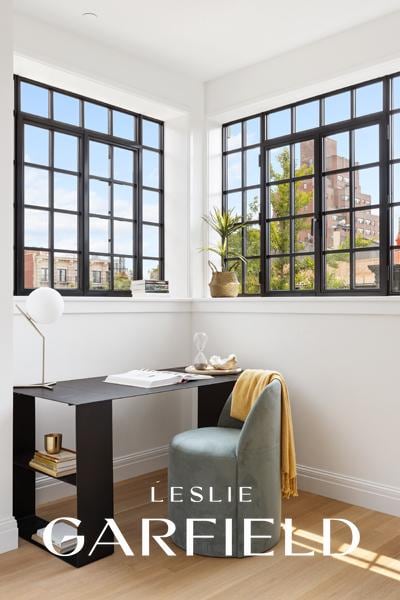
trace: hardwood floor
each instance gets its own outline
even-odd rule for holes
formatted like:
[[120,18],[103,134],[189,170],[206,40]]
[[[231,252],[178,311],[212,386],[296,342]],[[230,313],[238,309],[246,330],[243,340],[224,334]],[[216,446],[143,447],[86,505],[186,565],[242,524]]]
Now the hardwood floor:
[[[0,555],[0,600],[106,600],[110,599],[171,600],[254,600],[259,599],[300,600],[328,599],[369,600],[400,600],[400,518],[394,517],[301,491],[300,497],[284,502],[283,516],[292,518],[295,530],[292,538],[296,541],[295,552],[315,550],[315,557],[285,557],[283,553],[283,538],[275,550],[274,557],[251,557],[243,559],[188,557],[178,548],[174,548],[177,557],[167,557],[157,545],[151,547],[151,557],[141,557],[139,523],[141,518],[166,516],[166,505],[150,503],[150,485],[157,485],[159,498],[166,493],[166,471],[159,471],[116,484],[115,489],[116,521],[135,553],[135,557],[125,557],[119,547],[113,556],[77,570],[28,543],[21,541],[19,550]],[[321,556],[322,518],[342,517],[353,521],[360,530],[361,540],[358,549],[351,555],[339,558]],[[74,500],[68,499],[42,506],[38,512],[46,518],[74,515]],[[333,530],[332,547],[336,551],[350,540],[346,526],[338,524]]]

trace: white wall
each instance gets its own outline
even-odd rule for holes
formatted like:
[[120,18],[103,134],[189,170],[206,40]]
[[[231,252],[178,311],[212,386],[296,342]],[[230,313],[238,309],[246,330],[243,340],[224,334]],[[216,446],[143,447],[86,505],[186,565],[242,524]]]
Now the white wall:
[[[400,473],[397,465],[400,449],[398,426],[400,419],[397,366],[398,360],[397,335],[400,325],[400,298],[383,298],[379,300],[348,298],[332,301],[327,298],[307,299],[268,299],[226,301],[194,301],[193,330],[208,331],[212,351],[221,354],[236,352],[243,367],[275,368],[283,372],[288,382],[292,398],[298,456],[300,488],[395,514],[400,515]],[[221,202],[221,123],[400,70],[400,48],[398,42],[400,13],[396,13],[206,83],[207,142],[208,146],[207,184],[209,207]]]
[[394,514],[400,515],[400,472],[398,468],[400,449],[398,426],[400,419],[398,365],[398,332],[400,328],[400,299],[385,298],[380,300],[368,299],[270,299],[212,301],[193,301],[193,330],[208,332],[210,351],[223,355],[235,352],[242,367],[276,369],[283,373],[289,386],[294,422],[300,488]]
[[0,179],[2,183],[2,200],[0,204],[0,237],[1,241],[0,268],[2,275],[0,302],[0,434],[0,553],[17,547],[17,530],[15,521],[12,515],[12,381],[11,373],[12,361],[12,206],[12,154],[11,150],[13,146],[12,135],[12,46],[11,23],[11,0],[7,0],[2,3],[2,15],[0,23],[0,86],[1,90],[0,101]]

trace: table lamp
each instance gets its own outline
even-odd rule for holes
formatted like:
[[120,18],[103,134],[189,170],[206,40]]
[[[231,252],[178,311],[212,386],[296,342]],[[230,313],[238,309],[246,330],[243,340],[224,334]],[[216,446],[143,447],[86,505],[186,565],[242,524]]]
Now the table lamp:
[[19,386],[16,387],[27,388],[40,388],[53,389],[55,382],[45,382],[45,375],[46,343],[45,336],[39,328],[37,324],[51,324],[58,320],[62,315],[64,308],[64,302],[60,293],[53,289],[49,288],[37,288],[27,298],[25,310],[19,305],[15,304],[20,313],[25,317],[42,339],[42,372],[41,383]]

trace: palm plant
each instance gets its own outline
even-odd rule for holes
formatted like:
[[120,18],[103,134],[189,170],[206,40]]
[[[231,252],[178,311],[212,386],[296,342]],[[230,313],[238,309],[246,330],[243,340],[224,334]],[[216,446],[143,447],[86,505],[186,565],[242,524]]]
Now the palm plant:
[[[229,241],[232,236],[243,228],[244,224],[239,216],[233,214],[233,209],[226,211],[222,211],[215,207],[209,214],[202,217],[205,223],[220,236],[220,241],[216,244],[202,248],[201,251],[214,253],[220,257],[221,261],[221,271],[234,271],[241,262],[247,262],[245,257],[231,250],[229,246]],[[208,263],[213,273],[220,271],[212,261],[208,260]],[[237,260],[226,262],[229,257]]]

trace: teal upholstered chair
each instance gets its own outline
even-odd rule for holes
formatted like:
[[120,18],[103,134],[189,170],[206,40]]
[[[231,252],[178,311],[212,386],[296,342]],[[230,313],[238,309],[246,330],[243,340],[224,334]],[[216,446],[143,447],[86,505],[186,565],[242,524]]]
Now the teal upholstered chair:
[[[228,399],[221,413],[217,427],[208,427],[186,431],[175,436],[170,444],[169,465],[169,486],[183,486],[182,502],[169,502],[169,518],[175,523],[176,529],[173,540],[180,547],[186,550],[186,519],[216,518],[217,523],[195,523],[194,535],[214,535],[214,539],[194,539],[194,553],[211,556],[225,556],[225,519],[233,519],[233,556],[240,557],[244,556],[243,539],[243,518],[274,519],[274,524],[252,522],[252,535],[269,535],[271,539],[252,539],[252,552],[266,552],[279,541],[281,508],[280,459],[281,385],[278,381],[272,381],[260,395],[244,423],[230,417],[231,395]],[[237,493],[239,486],[251,486],[251,503],[238,502]],[[191,502],[190,489],[194,486],[201,486],[204,497],[202,502]],[[214,490],[214,499],[224,499],[219,503],[209,502],[209,487]],[[227,489],[232,486],[232,502],[227,501]]]

